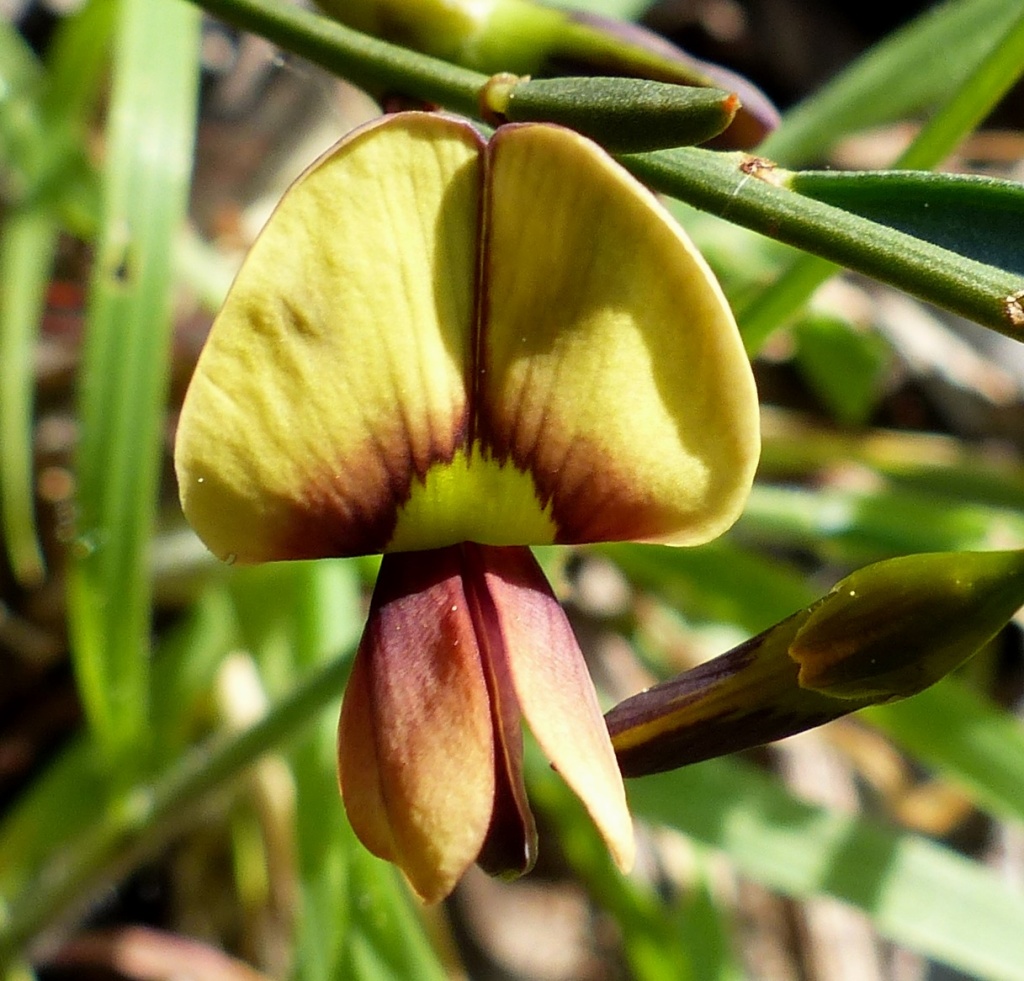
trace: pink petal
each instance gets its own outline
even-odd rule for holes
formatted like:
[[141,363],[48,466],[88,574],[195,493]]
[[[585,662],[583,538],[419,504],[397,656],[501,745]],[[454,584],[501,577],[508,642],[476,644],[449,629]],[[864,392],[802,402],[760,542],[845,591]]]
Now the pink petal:
[[373,709],[370,691],[370,671],[368,647],[364,643],[357,654],[345,691],[339,724],[338,741],[339,780],[348,818],[356,834],[367,849],[382,859],[396,862],[396,849],[381,787],[374,730]]
[[[342,748],[340,753],[342,789],[354,829],[370,850],[385,854],[403,869],[416,891],[429,903],[445,897],[479,853],[491,820],[495,788],[493,738],[490,701],[462,582],[458,547],[426,552],[388,554],[383,559],[357,661],[365,665],[365,683],[356,671],[352,707],[347,697],[341,727]],[[352,732],[360,725],[372,729],[373,752],[365,738]],[[385,820],[391,840],[379,826]]]
[[509,673],[523,714],[542,749],[586,807],[622,870],[631,869],[635,851],[632,824],[618,767],[588,670],[567,619],[531,552],[525,547],[479,548],[486,555],[485,584],[499,624]]
[[528,872],[536,862],[537,846],[536,826],[529,805],[523,775],[522,715],[510,672],[501,625],[484,577],[491,556],[500,556],[504,550],[465,542],[461,547],[463,566],[463,580],[481,654],[481,659],[490,694],[495,748],[495,796],[492,820],[477,863],[490,875],[513,878]]

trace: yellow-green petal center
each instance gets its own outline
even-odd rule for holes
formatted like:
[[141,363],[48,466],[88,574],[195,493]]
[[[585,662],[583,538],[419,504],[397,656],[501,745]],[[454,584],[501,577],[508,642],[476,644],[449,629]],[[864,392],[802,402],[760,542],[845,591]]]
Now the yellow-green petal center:
[[410,551],[442,547],[453,542],[470,541],[490,545],[510,545],[524,543],[549,544],[555,542],[556,528],[549,503],[542,508],[532,476],[516,468],[510,461],[503,464],[475,446],[469,454],[460,449],[451,461],[435,463],[427,472],[423,481],[415,480],[408,501],[399,509],[396,526],[386,551]]

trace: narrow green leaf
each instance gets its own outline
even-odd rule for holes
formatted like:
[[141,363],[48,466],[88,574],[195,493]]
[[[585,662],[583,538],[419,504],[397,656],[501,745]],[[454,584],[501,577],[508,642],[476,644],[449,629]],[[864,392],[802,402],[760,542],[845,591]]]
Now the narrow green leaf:
[[796,362],[805,380],[837,421],[852,426],[861,426],[866,422],[876,405],[881,392],[882,382],[892,359],[891,350],[885,340],[876,333],[858,329],[840,317],[812,310],[794,325],[793,333],[797,343]]
[[690,617],[736,625],[751,634],[759,633],[778,620],[813,601],[817,594],[801,573],[788,567],[780,560],[767,558],[722,539],[699,547],[682,549],[662,546],[623,544],[595,546],[591,549],[608,556],[634,585],[658,596]]
[[570,127],[601,144],[611,152],[632,152],[703,143],[720,134],[733,120],[740,104],[736,96],[716,88],[688,86],[635,78],[601,77],[534,79],[497,75],[485,88],[481,101],[495,122],[510,121],[550,122]]
[[43,138],[41,118],[38,102],[38,91],[43,69],[34,53],[13,26],[0,18],[0,200],[15,198],[24,191],[27,176],[40,152]]
[[59,200],[68,193],[67,184],[73,182],[73,193],[78,193],[79,168],[83,160],[82,136],[102,80],[115,6],[112,0],[93,0],[78,13],[62,22],[43,67],[8,25],[0,25],[0,133],[3,150],[0,160],[20,168],[15,196],[21,200],[0,232],[0,484],[5,544],[15,577],[25,585],[37,584],[44,575],[43,559],[36,536],[33,511],[32,424],[32,351],[57,238]]
[[49,118],[62,118],[79,122],[95,109],[95,103],[101,92],[110,55],[109,45],[118,17],[119,0],[89,0],[72,16],[63,20],[55,34],[46,56],[46,86],[41,99],[42,108]]
[[101,745],[112,758],[124,754],[138,762],[146,733],[150,599],[147,559],[162,449],[162,426],[171,320],[171,265],[174,239],[185,212],[195,122],[199,17],[195,10],[177,0],[124,0],[121,4],[104,181],[104,219],[90,295],[80,397],[82,436],[78,454],[79,516],[77,552],[69,576],[69,616],[76,670],[87,715]]
[[34,344],[45,303],[45,293],[57,237],[57,225],[52,212],[44,205],[30,205],[12,212],[0,229],[0,506],[2,510],[2,530],[10,564],[16,578],[25,586],[37,585],[44,577],[44,562],[35,527],[34,506],[33,426]]
[[75,823],[62,836],[63,849],[50,855],[38,877],[9,904],[9,916],[0,922],[0,972],[5,968],[25,945],[48,925],[58,920],[121,867],[165,841],[168,834],[195,812],[198,803],[212,792],[227,789],[261,754],[278,748],[309,726],[327,704],[338,699],[350,670],[352,652],[347,650],[318,670],[270,707],[265,716],[244,730],[220,736],[182,756],[155,777],[128,784],[122,774],[114,774],[120,789],[95,823],[82,826],[73,812],[62,817]]
[[[910,32],[910,59],[886,66],[887,43],[882,43],[883,55],[879,60],[876,48],[862,60],[863,74],[856,65],[851,71],[853,92],[846,93],[842,83],[838,87],[840,94],[852,96],[861,82],[867,82],[862,104],[889,106],[891,91],[900,91],[907,79],[915,79],[924,64],[940,71],[945,101],[899,159],[895,166],[918,169],[936,166],[990,111],[1020,75],[1024,61],[1024,14],[1013,0],[975,0],[958,4],[948,2],[935,13],[941,29],[933,37],[935,22],[927,13]],[[806,250],[817,254],[796,258],[763,295],[752,299],[736,310],[748,351],[756,354],[771,332],[791,318],[819,285],[837,271],[832,262],[860,268],[814,248]],[[981,320],[977,321],[1018,339],[1024,322],[1024,293],[1019,282],[1003,292],[1004,319],[1001,326]],[[841,115],[842,102],[832,104],[837,90],[829,88],[811,101],[808,114],[826,133],[835,125],[834,118]],[[968,36],[957,32],[959,14],[990,13]],[[934,50],[944,50],[956,66],[967,66],[959,84],[950,87],[951,78],[958,74],[933,56]],[[785,155],[785,137],[779,137],[780,142],[768,143],[763,150],[792,161],[799,153]],[[882,276],[877,277],[943,307],[946,303]],[[880,67],[882,78],[873,78]],[[949,41],[936,48],[936,41]]]
[[808,548],[821,557],[854,565],[905,553],[990,549],[1003,546],[1024,547],[1024,517],[1012,510],[978,505],[948,497],[892,488],[871,492],[839,490],[810,491],[798,488],[758,484],[754,487],[744,513],[736,527],[738,538],[757,541],[761,546],[778,545],[790,548]]
[[3,87],[0,91],[0,106],[6,106],[7,100],[12,98],[13,94],[26,88],[38,81],[42,70],[37,57],[29,45],[15,28],[6,19],[0,22],[0,79],[3,83]]
[[550,5],[571,11],[586,8],[588,12],[608,17],[612,17],[624,20],[633,20],[637,18],[652,5],[653,0],[551,0]]
[[937,497],[946,496],[965,504],[993,505],[998,508],[1024,510],[1024,469],[1012,458],[969,445],[949,435],[882,429],[840,430],[825,424],[819,425],[799,416],[763,407],[762,418],[763,443],[759,475],[765,482],[796,477],[813,478],[822,471],[839,463],[857,463],[889,478],[893,485]]
[[750,765],[724,758],[629,783],[631,806],[639,817],[678,829],[693,838],[725,853],[741,873],[777,891],[799,898],[817,895],[830,895],[866,912],[882,936],[988,981],[1022,981],[1024,974],[1024,898],[987,869],[919,836],[897,832],[867,819],[834,813],[794,798],[775,780]]
[[678,918],[682,942],[689,952],[694,966],[694,976],[702,981],[744,981],[745,976],[733,949],[732,918],[713,894],[704,855],[697,854],[697,880],[690,888]]
[[974,260],[1024,276],[1024,183],[972,175],[948,174],[919,171],[843,172],[835,171],[807,171],[794,174],[788,184],[797,192],[857,214]]
[[[784,188],[786,175],[774,176],[772,166],[747,155],[722,153],[691,147],[620,156],[620,161],[646,184],[695,206],[814,254],[800,258],[783,277],[797,276],[799,297],[805,298],[831,266],[822,266],[814,256],[830,260],[889,284],[1017,339],[1024,321],[1024,281],[1021,277],[967,258],[923,240]],[[763,326],[774,323],[759,307],[776,303],[770,291],[747,303],[748,350],[763,339]]]
[[[99,821],[116,789],[110,769],[88,733],[83,732],[54,760],[9,810],[0,823],[0,892],[10,898],[22,890],[49,857],[58,856],[79,830]],[[237,644],[232,608],[222,589],[210,589],[200,599],[189,616],[176,629],[164,634],[157,651],[152,675],[153,737],[161,762],[168,765],[184,752],[194,737],[198,716],[217,665]]]
[[541,839],[540,848],[557,847],[563,853],[596,904],[614,916],[623,936],[623,949],[631,977],[639,981],[708,981],[707,976],[696,973],[685,933],[679,926],[679,911],[666,902],[653,890],[622,876],[613,863],[604,842],[583,806],[553,770],[535,744],[528,742],[525,760],[531,804],[541,814],[557,840],[548,846]]

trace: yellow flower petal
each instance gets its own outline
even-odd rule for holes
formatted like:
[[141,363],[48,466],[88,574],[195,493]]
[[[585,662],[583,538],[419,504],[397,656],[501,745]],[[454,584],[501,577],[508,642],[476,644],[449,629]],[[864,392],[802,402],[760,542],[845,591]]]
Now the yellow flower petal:
[[246,259],[201,356],[179,422],[176,463],[183,506],[190,523],[215,554],[244,561],[381,552],[391,536],[398,506],[407,496],[414,477],[454,454],[465,426],[476,273],[481,138],[469,124],[431,114],[409,113],[369,125],[346,139],[313,166],[287,193]]
[[[495,788],[491,705],[463,585],[458,548],[433,552],[426,561],[420,552],[384,556],[375,590],[370,615],[357,658],[366,663],[352,707],[347,692],[340,731],[340,764],[342,791],[353,829],[369,849],[401,866],[417,893],[430,903],[445,897],[480,852],[491,820]],[[372,731],[373,752],[368,753],[360,725]],[[362,768],[375,768],[375,776],[366,775]]]
[[469,124],[433,114],[407,113],[372,124],[340,143],[291,188],[253,248],[212,331],[181,412],[176,459],[183,506],[192,525],[216,555],[250,561],[438,548],[465,540],[496,545],[623,540],[692,544],[713,537],[734,521],[749,488],[758,451],[756,392],[732,316],[704,261],[652,196],[596,145],[564,128],[542,125],[504,126],[487,146]]
[[752,480],[759,449],[757,396],[732,314],[707,264],[654,197],[593,143],[568,130],[548,125],[503,126],[490,141],[482,291],[486,313],[479,406],[480,430],[498,455],[533,473],[543,500],[550,500],[560,543],[626,539],[688,545],[705,541],[724,531],[738,516]]

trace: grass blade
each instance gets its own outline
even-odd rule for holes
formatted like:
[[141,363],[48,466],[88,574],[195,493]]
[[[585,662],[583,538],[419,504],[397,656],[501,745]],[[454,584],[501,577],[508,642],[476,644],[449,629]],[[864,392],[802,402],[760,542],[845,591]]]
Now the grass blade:
[[120,13],[105,171],[103,224],[91,289],[80,396],[82,435],[78,458],[79,512],[77,551],[69,576],[69,616],[78,681],[90,723],[107,755],[138,757],[147,714],[150,593],[147,564],[161,454],[171,318],[171,271],[174,240],[185,211],[195,125],[199,15],[178,0],[124,0]]
[[35,529],[32,430],[32,410],[34,381],[33,350],[37,326],[41,318],[57,234],[57,224],[49,208],[44,205],[31,205],[13,212],[0,230],[0,506],[2,510],[2,531],[13,573],[23,586],[40,584],[44,576],[44,560]]
[[[880,125],[904,118],[957,92],[989,53],[993,44],[1021,13],[1017,0],[950,0],[925,13],[883,41],[804,102],[786,114],[778,130],[763,143],[759,151],[792,167],[820,157],[840,136],[866,127]],[[944,52],[941,58],[934,57],[937,51]]]
[[796,799],[769,775],[736,760],[717,760],[630,783],[630,799],[636,815],[668,825],[727,854],[739,871],[771,888],[794,897],[830,895],[865,911],[883,936],[989,981],[1023,981],[1024,969],[1024,898],[983,867],[919,836],[900,833],[872,821],[831,812]]

